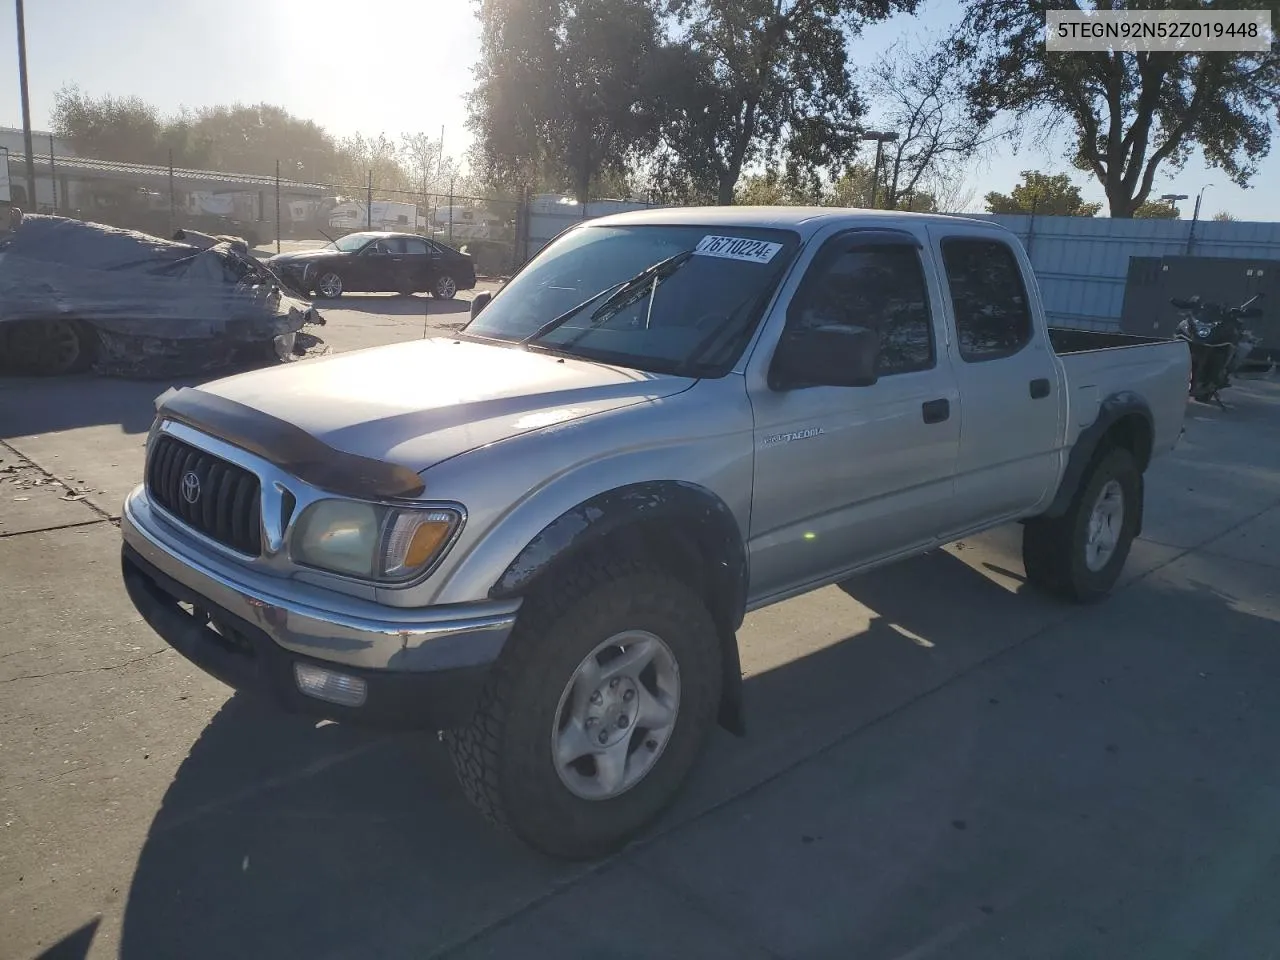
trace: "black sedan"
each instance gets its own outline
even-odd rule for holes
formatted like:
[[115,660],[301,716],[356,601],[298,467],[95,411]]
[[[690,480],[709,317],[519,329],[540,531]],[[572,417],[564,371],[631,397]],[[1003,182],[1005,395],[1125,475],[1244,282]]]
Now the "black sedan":
[[418,235],[386,232],[361,232],[343,236],[319,249],[273,256],[266,261],[286,282],[305,294],[313,293],[323,298],[336,298],[347,292],[395,292],[407,295],[425,290],[440,299],[453,299],[458,291],[475,288],[476,278],[472,258],[444,245]]

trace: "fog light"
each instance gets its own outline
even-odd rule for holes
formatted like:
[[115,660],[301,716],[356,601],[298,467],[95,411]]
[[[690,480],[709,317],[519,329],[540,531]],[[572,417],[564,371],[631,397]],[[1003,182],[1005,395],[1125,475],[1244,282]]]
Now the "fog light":
[[345,706],[356,707],[363,705],[367,694],[367,686],[364,680],[304,663],[295,663],[294,668],[295,677],[298,688],[301,692],[312,697]]

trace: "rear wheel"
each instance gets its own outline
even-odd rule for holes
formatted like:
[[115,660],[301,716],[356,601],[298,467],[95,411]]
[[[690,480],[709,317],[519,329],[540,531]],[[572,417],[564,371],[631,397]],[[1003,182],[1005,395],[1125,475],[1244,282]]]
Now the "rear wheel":
[[527,599],[514,633],[485,688],[471,724],[446,736],[463,791],[490,821],[509,828],[527,843],[551,855],[575,859],[600,856],[617,849],[660,814],[674,798],[696,760],[715,721],[720,691],[720,652],[715,626],[703,603],[678,579],[641,561],[613,560],[577,567],[544,595]]
[[455,298],[458,290],[456,282],[452,276],[444,274],[437,279],[432,291],[433,296],[439,299],[450,300]]
[[341,297],[344,289],[343,279],[336,272],[330,271],[324,271],[318,278],[316,282],[316,289],[320,296],[329,299],[335,299]]
[[1039,587],[1076,602],[1091,602],[1108,594],[1119,578],[1136,535],[1142,494],[1142,477],[1135,458],[1127,449],[1113,448],[1099,459],[1062,516],[1054,518],[1033,518],[1023,526],[1023,558],[1028,580]]

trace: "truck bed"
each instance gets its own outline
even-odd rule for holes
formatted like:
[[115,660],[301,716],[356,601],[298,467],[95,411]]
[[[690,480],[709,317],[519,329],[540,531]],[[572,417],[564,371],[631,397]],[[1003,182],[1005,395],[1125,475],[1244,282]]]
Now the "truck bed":
[[1096,419],[1100,401],[1121,392],[1141,396],[1150,409],[1154,426],[1153,451],[1157,453],[1171,449],[1180,433],[1186,401],[1189,367],[1188,347],[1184,341],[1062,328],[1049,328],[1050,340],[1063,368],[1068,388],[1068,443],[1074,443],[1077,433]]
[[1120,333],[1104,332],[1067,328],[1050,327],[1048,331],[1051,344],[1058,355],[1062,356],[1099,350],[1112,349],[1171,342],[1161,338],[1153,338]]

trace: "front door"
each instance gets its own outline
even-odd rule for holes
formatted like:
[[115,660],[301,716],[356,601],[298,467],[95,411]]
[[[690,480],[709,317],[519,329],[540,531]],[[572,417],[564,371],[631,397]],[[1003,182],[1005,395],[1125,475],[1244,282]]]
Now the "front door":
[[946,520],[952,497],[952,480],[959,440],[958,398],[930,279],[922,267],[919,240],[904,231],[856,230],[838,234],[820,247],[787,308],[787,333],[832,325],[851,325],[879,331],[878,382],[866,387],[817,386],[777,391],[749,379],[755,423],[755,475],[750,538],[752,603],[791,592],[866,563],[933,541]]
[[353,280],[355,285],[348,288],[366,292],[385,292],[395,289],[393,278],[395,263],[386,238],[376,240],[364,247],[354,261]]
[[1012,247],[1001,237],[974,236],[972,229],[933,225],[929,229],[948,294],[945,300],[955,334],[952,365],[963,402],[962,435],[956,469],[956,505],[953,533],[1020,515],[1040,501],[1059,474],[1061,388],[1058,365],[1045,329],[1037,326],[1022,263]]

